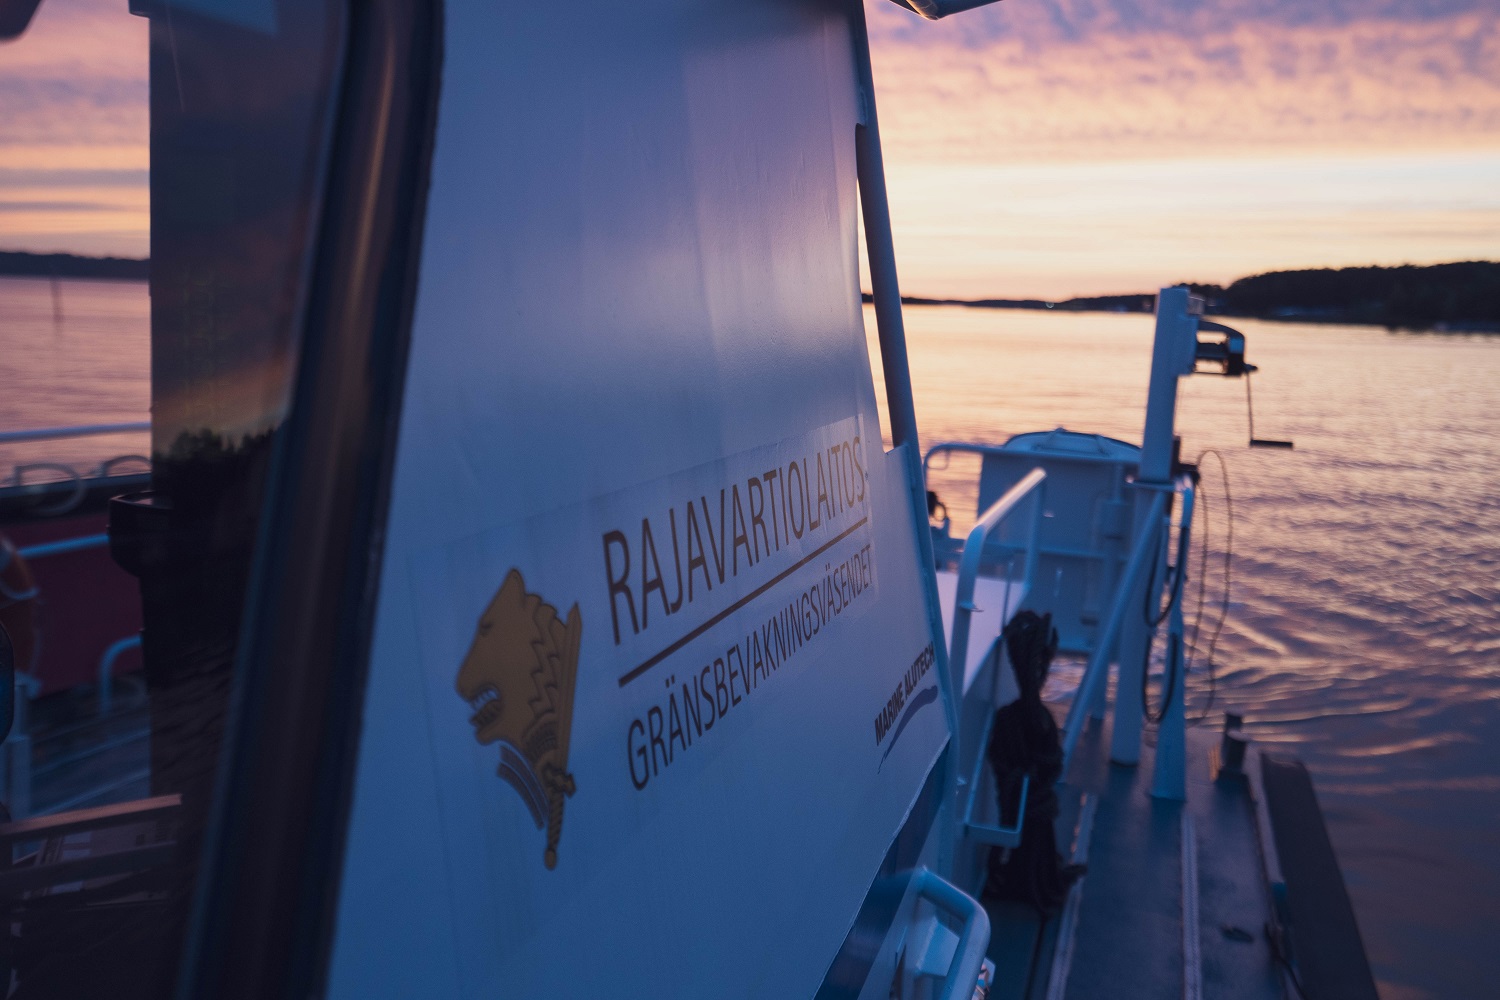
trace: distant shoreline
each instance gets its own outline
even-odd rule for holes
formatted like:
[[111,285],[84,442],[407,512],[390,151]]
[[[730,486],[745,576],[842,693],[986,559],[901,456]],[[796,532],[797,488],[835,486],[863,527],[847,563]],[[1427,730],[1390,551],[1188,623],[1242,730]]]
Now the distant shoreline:
[[43,254],[0,250],[0,277],[34,278],[47,279],[51,278],[141,281],[149,281],[150,259],[111,257],[89,257],[63,253]]
[[[1270,272],[1239,279],[1229,285],[1183,283],[1205,299],[1207,314],[1287,322],[1383,326],[1390,329],[1461,333],[1500,333],[1500,263],[1473,261],[1425,266],[1371,267]],[[0,277],[138,281],[149,281],[150,259],[0,251]],[[1154,293],[1130,293],[1059,300],[998,298],[964,299],[902,296],[906,305],[1073,312],[1148,314],[1154,310]],[[864,292],[863,301],[871,302],[871,295]]]
[[[1500,262],[1471,261],[1424,266],[1368,267],[1271,272],[1241,278],[1227,286],[1199,283],[1182,283],[1204,298],[1206,314],[1287,322],[1383,326],[1390,329],[1462,333],[1500,333]],[[1038,299],[961,299],[902,296],[903,304],[1074,312],[1153,313],[1155,293],[1130,293],[1050,301]]]
[[[1226,311],[1221,308],[1208,308],[1204,314],[1229,319],[1254,319],[1266,322],[1348,326],[1373,326],[1412,332],[1500,334],[1500,321],[1434,321],[1427,323],[1386,323],[1364,318],[1352,318],[1342,315],[1311,311],[1303,312],[1292,307],[1274,315],[1263,315]],[[902,295],[901,302],[909,306],[957,307],[978,309],[1025,310],[1058,313],[1077,313],[1119,315],[1148,315],[1154,313],[1154,296],[1130,296],[1151,302],[1151,306],[1116,307],[1100,305],[1078,305],[1075,300],[1064,300],[1050,303],[1044,300],[1007,300],[991,299],[973,300],[928,298]],[[862,301],[866,304],[873,302],[871,293],[862,293]]]

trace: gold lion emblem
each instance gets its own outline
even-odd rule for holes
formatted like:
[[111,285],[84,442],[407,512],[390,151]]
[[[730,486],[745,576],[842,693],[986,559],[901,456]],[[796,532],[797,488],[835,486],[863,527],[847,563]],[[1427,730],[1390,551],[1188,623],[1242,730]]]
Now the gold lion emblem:
[[572,796],[577,788],[567,762],[582,620],[576,602],[562,622],[553,606],[526,590],[521,574],[512,568],[480,619],[471,645],[456,679],[457,692],[475,710],[470,720],[480,744],[499,743],[498,774],[516,790],[528,808],[538,829],[548,829],[544,862],[549,870],[556,866],[565,797]]

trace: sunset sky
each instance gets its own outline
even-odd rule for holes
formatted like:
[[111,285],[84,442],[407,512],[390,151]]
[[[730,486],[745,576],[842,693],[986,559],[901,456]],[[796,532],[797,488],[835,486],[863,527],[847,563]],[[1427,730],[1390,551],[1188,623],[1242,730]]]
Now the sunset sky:
[[[1493,0],[1014,0],[931,24],[884,0],[867,0],[903,291],[921,296],[1054,296],[1144,290],[1180,280],[1219,281],[1274,268],[1500,258],[1500,5]],[[0,52],[0,248],[143,255],[147,252],[145,21],[125,14],[125,0],[45,0],[29,33]]]
[[30,28],[19,40],[0,44],[0,248],[138,256],[148,254],[148,202],[147,20],[129,15],[126,0],[43,0]]

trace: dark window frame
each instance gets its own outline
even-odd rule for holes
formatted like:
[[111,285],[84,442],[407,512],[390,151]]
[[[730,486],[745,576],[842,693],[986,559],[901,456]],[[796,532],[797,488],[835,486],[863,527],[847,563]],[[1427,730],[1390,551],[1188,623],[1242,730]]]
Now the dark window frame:
[[376,0],[351,6],[344,63],[304,317],[304,331],[290,414],[281,429],[251,584],[213,813],[177,993],[181,997],[315,997],[325,991],[355,767],[419,260],[440,82],[442,5],[414,0]]

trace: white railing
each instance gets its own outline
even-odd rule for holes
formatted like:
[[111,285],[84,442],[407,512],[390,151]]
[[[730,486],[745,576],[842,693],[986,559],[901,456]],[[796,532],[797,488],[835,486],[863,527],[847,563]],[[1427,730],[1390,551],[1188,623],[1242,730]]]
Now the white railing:
[[[86,481],[130,474],[119,471],[121,465],[138,465],[142,475],[151,468],[151,460],[145,455],[127,454],[103,460],[90,471],[82,472],[73,464],[54,461],[17,463],[10,469],[8,487],[43,492],[57,489],[60,484],[66,484],[67,495],[52,503],[32,508],[35,513],[57,516],[67,513],[82,503],[87,491]],[[83,425],[8,431],[0,431],[0,446],[71,438],[148,432],[152,426],[149,422]],[[38,473],[51,473],[56,478],[39,478],[28,482],[28,476]]]
[[1089,708],[1107,680],[1108,670],[1128,608],[1139,605],[1143,577],[1151,562],[1152,554],[1160,544],[1163,519],[1169,492],[1162,489],[1153,497],[1146,522],[1148,528],[1136,539],[1126,563],[1126,567],[1117,585],[1113,602],[1072,702],[1065,722],[1063,743],[1064,763],[1062,774],[1065,779],[1075,749],[1089,715]]
[[[1022,583],[1027,592],[1033,584],[1037,560],[1041,519],[1043,515],[1046,472],[1039,467],[1033,469],[986,510],[969,534],[965,543],[956,582],[954,618],[950,640],[950,667],[957,675],[953,691],[962,692],[974,603],[973,596],[988,539],[1028,496],[1033,498],[1032,523],[1026,547]],[[1001,621],[1008,621],[1010,608],[1006,606]]]
[[[1159,720],[1151,793],[1153,797],[1181,801],[1186,799],[1186,718],[1185,709],[1187,660],[1184,647],[1184,619],[1182,596],[1186,581],[1195,495],[1194,487],[1182,489],[1182,511],[1177,536],[1176,571],[1172,583],[1171,605],[1167,623],[1166,665],[1161,696],[1165,703]],[[1170,530],[1170,524],[1164,524],[1163,530]]]
[[[966,539],[956,580],[954,613],[950,643],[950,668],[956,676],[952,687],[956,702],[963,701],[965,676],[972,623],[975,587],[989,538],[1028,498],[1032,501],[1030,530],[1028,534],[1021,580],[1022,589],[1018,604],[1034,583],[1045,498],[1046,471],[1038,466],[1013,485],[985,511]],[[1000,668],[998,656],[991,671],[989,697],[978,741],[971,745],[958,734],[968,785],[959,813],[964,834],[981,843],[1012,848],[1020,843],[1025,791],[1014,825],[982,823],[975,818],[977,797],[981,794],[985,752],[993,725],[999,682],[995,672]],[[1013,609],[1009,605],[1011,590],[1007,586],[1000,622],[1008,622]],[[953,719],[954,731],[959,732],[960,719]],[[952,793],[958,795],[956,773]],[[966,759],[972,753],[972,764]]]
[[[1160,581],[1155,573],[1147,580],[1148,566],[1163,559],[1172,526],[1165,507],[1174,491],[1162,488],[1156,492],[1144,523],[1146,527],[1133,545],[1106,621],[1075,694],[1064,725],[1062,777],[1065,781],[1073,755],[1097,696],[1102,693],[1123,623],[1132,608],[1142,607],[1142,599],[1148,592],[1154,597]],[[1175,570],[1170,579],[1170,607],[1165,616],[1168,632],[1161,697],[1164,707],[1158,723],[1152,790],[1153,797],[1182,800],[1185,796],[1185,720],[1186,658],[1184,648],[1184,625],[1181,595],[1185,586],[1194,502],[1194,488],[1181,489],[1182,509],[1177,535]]]
[[125,433],[145,432],[151,429],[150,422],[133,422],[127,423],[84,425],[12,431],[0,431],[0,445],[78,437]]

